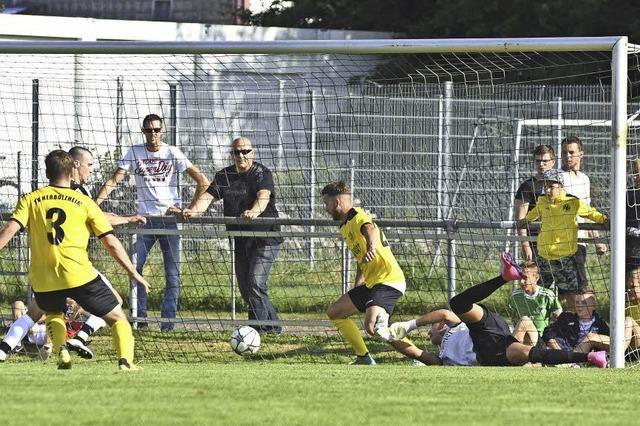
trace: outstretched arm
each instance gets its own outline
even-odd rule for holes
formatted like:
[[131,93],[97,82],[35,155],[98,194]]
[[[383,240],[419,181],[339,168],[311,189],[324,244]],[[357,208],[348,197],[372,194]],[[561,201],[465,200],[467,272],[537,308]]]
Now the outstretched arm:
[[198,198],[201,195],[205,193],[210,184],[210,183],[206,176],[201,172],[199,168],[193,165],[186,169],[186,173],[196,182],[196,190],[194,198]]
[[262,189],[257,192],[256,200],[255,201],[250,209],[243,212],[241,216],[246,219],[252,219],[256,218],[263,213],[267,206],[270,200],[271,191],[267,189]]
[[0,249],[4,248],[17,232],[20,231],[21,227],[15,220],[7,221],[0,231]]
[[190,204],[188,208],[182,210],[182,214],[183,218],[188,219],[186,218],[194,217],[198,216],[205,212],[211,203],[215,200],[214,196],[207,192],[204,192],[198,196],[194,197],[194,200]]
[[453,326],[459,324],[461,321],[459,317],[454,313],[446,309],[442,309],[430,312],[416,319],[405,322],[400,322],[394,323],[390,326],[391,334],[395,336],[396,339],[402,339],[410,332],[419,327],[440,322],[444,322],[449,326]]
[[103,202],[116,187],[119,182],[123,179],[127,171],[119,167],[114,173],[111,178],[106,181],[99,191],[95,201],[99,205]]
[[116,226],[126,224],[146,224],[147,221],[145,217],[139,214],[130,216],[120,216],[113,213],[109,213],[105,212],[110,224],[113,226]]
[[116,236],[112,234],[108,234],[99,239],[110,255],[126,270],[130,278],[138,282],[144,286],[148,293],[150,290],[150,285],[136,270],[129,258],[124,248]]

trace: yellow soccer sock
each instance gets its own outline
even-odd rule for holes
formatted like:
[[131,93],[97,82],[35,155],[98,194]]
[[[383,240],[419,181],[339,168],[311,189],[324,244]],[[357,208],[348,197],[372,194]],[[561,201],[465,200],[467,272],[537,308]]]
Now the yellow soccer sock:
[[46,313],[45,323],[47,332],[51,340],[54,353],[57,353],[60,349],[60,348],[66,344],[66,325],[64,321],[63,313]]
[[368,349],[361,334],[354,321],[350,319],[337,319],[331,321],[334,323],[344,339],[348,341],[354,349],[357,356],[362,356],[368,354]]
[[112,326],[112,336],[117,353],[119,359],[124,358],[129,364],[133,364],[134,352],[134,340],[131,327],[127,320],[117,320]]

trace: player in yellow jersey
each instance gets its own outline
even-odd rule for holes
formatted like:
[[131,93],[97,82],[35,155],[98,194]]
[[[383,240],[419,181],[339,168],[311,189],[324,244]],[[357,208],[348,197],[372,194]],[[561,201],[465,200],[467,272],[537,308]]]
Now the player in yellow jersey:
[[118,239],[113,234],[113,229],[106,216],[90,198],[70,188],[74,162],[68,152],[57,150],[49,153],[45,159],[46,174],[50,184],[21,198],[11,218],[0,231],[0,250],[4,247],[19,230],[28,229],[31,254],[29,277],[37,304],[46,312],[46,326],[53,345],[53,350],[59,354],[58,368],[67,369],[71,367],[71,359],[65,343],[66,331],[63,314],[66,309],[66,297],[72,298],[93,314],[102,317],[111,327],[121,370],[133,370],[134,341],[130,325],[112,290],[106,285],[89,260],[87,250],[90,232],[97,236],[110,254],[127,272],[132,278],[148,288],[149,285],[135,269]]
[[351,364],[375,365],[375,361],[370,354],[362,336],[354,321],[349,318],[358,312],[365,312],[365,328],[368,334],[377,336],[389,343],[397,350],[408,357],[430,365],[436,361],[434,355],[419,349],[407,339],[395,340],[390,334],[388,327],[388,320],[398,299],[404,294],[406,286],[404,274],[398,264],[382,231],[373,222],[371,217],[361,209],[353,207],[349,186],[345,182],[340,181],[327,184],[321,192],[326,210],[334,220],[340,220],[340,231],[349,249],[357,260],[357,270],[354,287],[341,297],[328,308],[327,315],[334,323],[344,338],[349,342],[356,352],[357,358]]

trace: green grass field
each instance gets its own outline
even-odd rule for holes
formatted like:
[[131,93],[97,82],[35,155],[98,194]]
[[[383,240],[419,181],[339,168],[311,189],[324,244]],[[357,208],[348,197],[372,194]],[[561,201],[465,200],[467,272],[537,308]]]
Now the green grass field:
[[94,424],[326,424],[330,425],[385,424],[581,424],[637,424],[639,369],[613,370],[554,368],[489,368],[415,367],[397,364],[360,367],[332,364],[287,364],[247,361],[238,358],[237,363],[143,364],[144,371],[133,373],[116,373],[115,364],[106,362],[78,361],[70,371],[58,371],[53,362],[13,362],[2,365],[2,403],[5,420],[10,423],[42,424],[65,424],[83,422]]

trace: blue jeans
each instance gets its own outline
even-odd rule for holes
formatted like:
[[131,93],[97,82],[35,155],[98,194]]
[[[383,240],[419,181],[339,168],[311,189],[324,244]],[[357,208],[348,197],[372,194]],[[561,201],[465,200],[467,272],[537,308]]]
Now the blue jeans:
[[[180,256],[179,249],[180,239],[179,235],[162,235],[138,234],[136,243],[137,271],[141,274],[149,253],[156,241],[159,241],[163,257],[163,261],[166,282],[163,294],[161,313],[161,318],[175,318],[177,313],[180,285]],[[139,317],[147,317],[147,294],[143,285],[137,284],[138,297],[137,304]],[[160,221],[150,221],[142,227],[145,229],[177,229],[177,223],[164,223]],[[161,329],[166,330],[171,330],[175,327],[173,323],[161,323]]]
[[[241,295],[248,306],[248,316],[249,320],[279,321],[279,318],[273,305],[268,296],[268,279],[271,268],[279,252],[280,245],[271,246],[259,244],[255,238],[235,238],[235,271]],[[262,331],[276,333],[283,331],[281,326],[262,325],[254,328]]]

